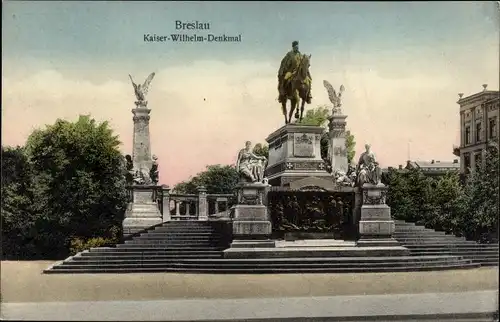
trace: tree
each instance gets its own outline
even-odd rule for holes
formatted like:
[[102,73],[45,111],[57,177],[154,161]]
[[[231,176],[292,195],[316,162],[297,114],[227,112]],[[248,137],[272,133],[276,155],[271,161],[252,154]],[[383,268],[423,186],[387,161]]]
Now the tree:
[[231,165],[208,165],[205,171],[199,173],[188,181],[182,182],[176,185],[173,190],[178,193],[191,194],[198,194],[198,186],[204,186],[209,194],[232,194],[239,180],[239,176],[235,167]]
[[31,188],[31,173],[28,161],[23,148],[18,146],[14,148],[2,146],[2,183],[1,192],[2,196],[1,203],[2,254],[4,258],[16,258],[25,257],[26,254],[31,255],[36,253],[36,248],[31,238],[33,229],[36,222],[36,215],[31,211],[36,201],[33,197],[33,192]]
[[388,190],[387,203],[391,208],[394,218],[412,222],[416,222],[420,224],[425,223],[425,219],[434,209],[432,201],[431,180],[422,173],[420,169],[411,169],[402,171],[393,169],[390,169],[387,177],[389,189]]
[[322,105],[315,108],[307,110],[300,124],[327,127],[328,117],[330,114],[330,110],[328,106]]
[[263,156],[267,158],[268,160],[269,156],[269,149],[268,145],[259,143],[257,144],[256,144],[253,150],[253,153],[259,156]]
[[349,130],[347,131],[346,132],[346,142],[347,156],[348,162],[350,165],[353,161],[355,156],[355,148],[356,142],[354,137]]
[[121,227],[127,200],[124,171],[125,161],[118,148],[120,143],[106,122],[99,124],[88,116],[81,116],[73,123],[61,119],[43,130],[35,130],[28,138],[25,149],[32,173],[36,204],[32,212],[40,215],[36,230],[38,243],[44,251],[60,254],[67,250],[71,238],[76,237],[90,238],[106,236],[112,227]]
[[431,197],[433,206],[427,214],[426,225],[434,229],[448,232],[452,232],[456,231],[454,224],[454,217],[457,212],[457,200],[462,193],[462,187],[460,181],[460,176],[458,173],[450,172],[443,176],[435,179],[431,179],[432,190]]
[[[323,159],[327,159],[328,147],[328,132],[327,128],[328,124],[328,118],[330,115],[330,107],[323,105],[317,107],[313,109],[308,110],[304,116],[300,124],[317,126],[321,126],[325,128],[325,131],[321,138],[321,155]],[[346,133],[346,146],[348,162],[349,164],[353,161],[355,154],[355,146],[356,142],[354,137],[349,130]]]
[[499,195],[499,168],[500,164],[499,159],[498,142],[492,141],[487,147],[484,155],[485,159],[467,179],[463,192],[457,200],[458,211],[455,220],[456,229],[461,232],[466,238],[483,241],[491,241],[498,240],[498,213],[499,209],[498,205]]

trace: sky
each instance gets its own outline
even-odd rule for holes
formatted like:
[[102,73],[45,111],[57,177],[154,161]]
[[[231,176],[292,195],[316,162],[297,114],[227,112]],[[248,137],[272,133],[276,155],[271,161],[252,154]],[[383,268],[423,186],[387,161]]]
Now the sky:
[[[370,143],[382,167],[402,165],[408,159],[449,161],[456,158],[452,153],[452,146],[459,143],[459,118],[458,93],[473,94],[482,90],[482,84],[488,84],[488,90],[499,90],[499,8],[496,2],[160,2],[107,1],[84,2],[4,1],[2,17],[2,145],[23,145],[33,130],[55,122],[59,118],[74,121],[81,115],[89,114],[99,122],[108,121],[122,142],[121,149],[125,155],[132,152],[134,93],[128,74],[139,84],[152,72],[156,72],[147,97],[151,110],[150,129],[152,152],[159,157],[160,183],[172,185],[188,179],[212,164],[232,164],[245,142],[264,143],[266,137],[285,123],[277,97],[277,72],[282,58],[291,48],[292,41],[299,40],[301,53],[311,54],[312,102],[306,109],[330,103],[322,80],[327,80],[337,88],[344,84],[343,111],[347,116],[347,127],[355,137],[357,156],[363,151],[365,143]],[[241,36],[241,43],[144,42],[144,34],[170,35],[181,34]],[[176,30],[176,21],[210,23],[210,30]]]

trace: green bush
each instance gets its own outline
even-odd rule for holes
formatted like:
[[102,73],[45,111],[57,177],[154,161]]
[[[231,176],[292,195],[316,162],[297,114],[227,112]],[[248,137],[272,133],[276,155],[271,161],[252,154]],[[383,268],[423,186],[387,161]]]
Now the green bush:
[[118,242],[113,238],[106,238],[98,237],[92,238],[85,240],[79,237],[71,239],[70,246],[70,255],[72,256],[78,253],[91,248],[111,246]]

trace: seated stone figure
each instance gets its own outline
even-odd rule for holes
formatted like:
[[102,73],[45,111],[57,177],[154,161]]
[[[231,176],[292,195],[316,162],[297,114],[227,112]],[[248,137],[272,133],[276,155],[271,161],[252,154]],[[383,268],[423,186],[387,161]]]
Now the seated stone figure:
[[377,185],[381,184],[381,170],[378,163],[375,158],[374,154],[371,152],[369,144],[365,144],[365,151],[360,156],[356,171],[356,186],[362,187],[366,183]]
[[264,171],[267,164],[267,159],[263,156],[258,156],[253,153],[251,149],[251,142],[247,141],[244,149],[240,150],[236,164],[236,168],[240,176],[240,179],[242,182],[257,183],[257,182],[262,183],[264,178]]
[[130,172],[133,173],[133,183],[137,185],[148,185],[152,184],[151,178],[150,177],[149,170],[145,168],[144,168],[139,169],[135,168]]
[[334,170],[332,173],[333,176],[336,183],[342,186],[352,186],[353,184],[353,182],[350,176],[347,175],[344,171],[340,170]]

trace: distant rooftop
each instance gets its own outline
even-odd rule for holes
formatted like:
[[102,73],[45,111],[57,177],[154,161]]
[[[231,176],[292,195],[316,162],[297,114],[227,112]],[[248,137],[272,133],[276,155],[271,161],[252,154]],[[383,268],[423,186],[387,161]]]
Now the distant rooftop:
[[423,170],[435,170],[454,169],[458,169],[460,168],[460,164],[458,159],[456,159],[452,161],[442,161],[438,160],[424,161],[407,161],[407,166],[409,165],[410,166],[417,167]]

